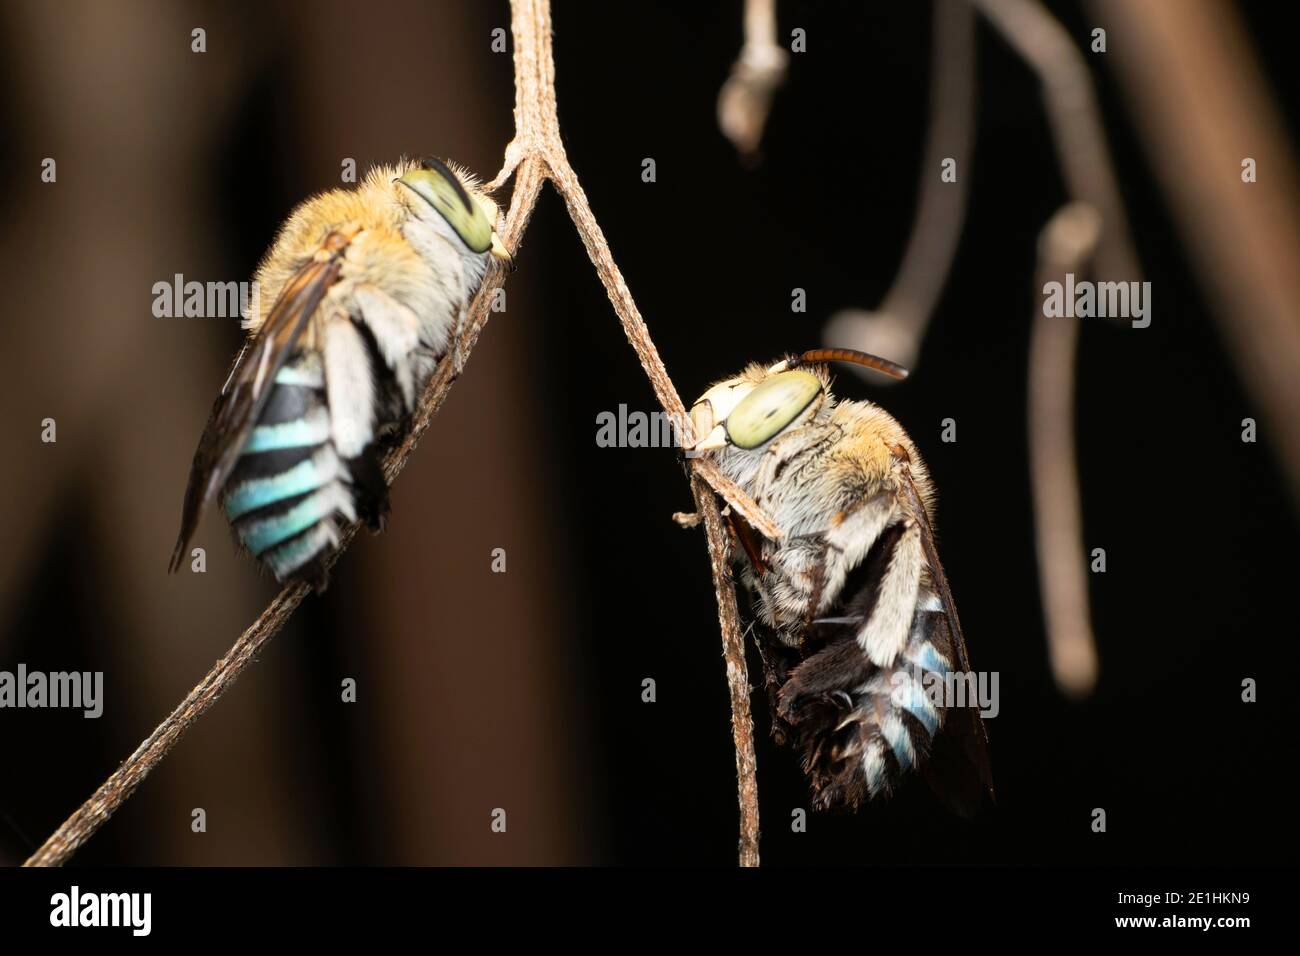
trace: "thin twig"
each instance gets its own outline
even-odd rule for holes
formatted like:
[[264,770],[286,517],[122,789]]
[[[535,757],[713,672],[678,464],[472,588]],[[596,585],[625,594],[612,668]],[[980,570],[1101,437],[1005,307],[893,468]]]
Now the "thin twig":
[[733,582],[728,567],[729,539],[715,501],[706,482],[697,474],[692,477],[692,487],[698,514],[702,517],[707,537],[722,637],[723,653],[731,699],[733,739],[736,761],[740,815],[739,863],[742,867],[759,866],[759,811],[753,726],[750,708],[750,692],[743,638]]
[[[564,199],[575,226],[628,338],[650,381],[659,402],[687,444],[694,436],[690,419],[654,345],[564,149],[556,117],[549,0],[513,0],[515,43],[521,43],[520,26],[539,36],[538,89],[549,97],[531,110],[546,123],[523,149],[537,149],[547,162],[551,180]],[[752,726],[748,703],[750,691],[732,583],[727,568],[727,544],[714,496],[702,493],[695,480],[706,483],[747,518],[753,518],[768,537],[780,537],[780,530],[736,484],[717,480],[722,477],[710,461],[691,458],[696,504],[710,530],[708,537],[732,701],[740,812],[740,865],[758,865],[759,814]]]
[[720,91],[717,106],[719,127],[736,148],[743,159],[750,163],[755,158],[771,108],[773,96],[785,79],[789,56],[788,52],[777,43],[776,0],[745,0],[743,46],[728,78]]
[[995,28],[1039,76],[1059,161],[1072,199],[1092,205],[1102,218],[1102,231],[1097,250],[1095,271],[1099,278],[1115,281],[1138,281],[1141,277],[1119,188],[1087,64],[1071,36],[1039,0],[971,0]]
[[213,705],[256,657],[262,648],[280,629],[310,589],[307,584],[285,587],[252,626],[248,628],[226,655],[137,749],[43,844],[23,866],[61,866],[89,837],[95,833],[132,794],[142,781],[167,754],[191,725]]
[[[507,148],[502,169],[489,185],[495,190],[514,174],[515,186],[501,236],[507,248],[517,253],[544,181],[550,179],[563,196],[579,234],[661,404],[687,442],[693,435],[691,424],[568,161],[560,138],[555,96],[549,0],[511,0],[514,48],[516,136]],[[310,588],[303,584],[286,586],[208,675],[97,791],[55,831],[24,865],[32,866],[61,865],[108,820],[185,733],[233,683],[284,624]],[[732,583],[727,570],[727,544],[715,498],[703,489],[709,486],[759,528],[778,538],[781,531],[746,494],[699,459],[694,459],[692,485],[698,509],[706,523],[731,693],[741,815],[740,864],[758,864],[758,806],[748,681]],[[385,474],[390,483],[401,471],[459,373],[452,354],[444,358],[422,395],[410,434],[385,460]],[[459,340],[460,366],[464,365],[488,317],[490,302],[505,280],[502,269],[491,269],[469,308]],[[355,536],[357,527],[349,527],[331,564]]]
[[[1098,676],[1098,658],[1090,620],[1086,561],[1082,539],[1082,520],[1074,434],[1075,369],[1079,321],[1075,316],[1047,316],[1041,306],[1036,310],[1032,325],[1028,367],[1028,426],[1031,482],[1043,609],[1052,671],[1058,687],[1071,696],[1084,697],[1092,692]],[[1060,209],[1040,232],[1036,291],[1051,281],[1063,282],[1066,273],[1083,271],[1095,250],[1102,226],[1101,216],[1089,204],[1074,202]]]
[[[1040,272],[1050,268],[1052,279],[1071,269],[1056,269],[1057,264],[1078,265],[1091,258],[1093,274],[1106,281],[1138,282],[1142,277],[1087,63],[1072,37],[1039,0],[971,0],[1038,75],[1058,157],[1073,204],[1059,211],[1040,236]],[[1078,330],[1074,318],[1048,319],[1038,314],[1034,326],[1029,369],[1031,477],[1036,516],[1039,567],[1050,660],[1057,686],[1076,698],[1090,693],[1097,679],[1097,654],[1090,619],[1073,436],[1074,369]],[[1095,248],[1075,251],[1080,258],[1071,260],[1055,242],[1077,241],[1085,218],[1099,217]]]
[[[874,310],[846,309],[830,317],[822,338],[831,347],[850,347],[888,357],[915,372],[922,341],[949,274],[962,231],[970,185],[976,81],[976,45],[975,14],[967,0],[936,0],[933,10],[930,115],[921,173],[916,217],[896,277],[880,305]],[[896,384],[893,377],[853,364],[852,371],[876,385]],[[955,160],[957,175],[955,181],[945,182],[940,174],[945,159]]]

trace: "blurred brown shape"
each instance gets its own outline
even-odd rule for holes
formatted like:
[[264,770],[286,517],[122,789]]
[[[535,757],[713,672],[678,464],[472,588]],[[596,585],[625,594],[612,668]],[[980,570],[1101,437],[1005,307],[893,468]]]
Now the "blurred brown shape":
[[[973,138],[976,82],[976,46],[975,17],[968,0],[936,0],[933,13],[929,121],[921,170],[916,217],[896,277],[877,310],[844,310],[832,316],[823,332],[823,341],[830,347],[849,347],[886,357],[914,371],[932,314],[942,293],[960,240],[967,207]],[[852,371],[876,385],[893,384],[896,379],[853,365]],[[940,169],[946,159],[954,160],[958,174],[954,182],[943,182]]]
[[[1075,370],[1080,319],[1073,316],[1049,316],[1038,306],[1032,320],[1028,367],[1028,430],[1035,531],[1043,609],[1051,668],[1058,687],[1071,697],[1085,697],[1094,689],[1100,667],[1090,619],[1087,566],[1082,541],[1082,514],[1075,444]],[[1040,232],[1036,292],[1049,282],[1062,281],[1067,273],[1084,271],[1093,256],[1102,230],[1102,217],[1088,204],[1074,201],[1058,211]]]
[[743,46],[729,76],[720,91],[717,106],[719,127],[746,162],[754,162],[776,91],[785,80],[789,55],[777,42],[776,0],[745,0]]
[[[1278,450],[1300,506],[1300,265],[1300,182],[1284,127],[1240,18],[1228,4],[1207,0],[1188,0],[1175,4],[1136,0],[1092,0],[1091,7],[1122,42],[1113,44],[1113,55],[1149,154],[1212,302],[1248,391],[1261,408],[1267,423],[1265,430]],[[1242,161],[1248,157],[1257,161],[1258,182],[1242,182]]]
[[1069,192],[1074,200],[1090,204],[1101,217],[1102,230],[1095,256],[1094,274],[1101,280],[1132,282],[1140,279],[1141,268],[1134,251],[1127,220],[1088,66],[1074,39],[1038,0],[971,0],[1038,76],[1057,152]]
[[[99,625],[92,634],[43,633],[43,653],[70,655],[81,640],[94,646],[94,667],[106,670],[105,721],[121,754],[127,752],[221,651],[220,634],[241,628],[258,609],[257,579],[216,554],[226,537],[208,523],[208,573],[167,579],[159,550],[175,529],[178,482],[220,374],[207,345],[214,323],[153,317],[151,285],[177,271],[219,275],[224,265],[206,224],[219,214],[208,206],[209,136],[227,117],[244,84],[221,56],[202,60],[190,51],[191,18],[171,3],[141,3],[126,17],[121,9],[97,3],[55,4],[10,4],[5,13],[18,59],[11,66],[24,89],[21,137],[35,152],[22,154],[24,178],[11,195],[16,207],[1,226],[0,252],[16,280],[9,285],[11,314],[28,320],[0,324],[0,350],[9,360],[0,383],[7,504],[0,511],[0,617],[11,623],[29,594],[73,593],[90,602]],[[135,847],[134,863],[286,863],[308,858],[304,835],[277,767],[281,761],[262,730],[275,719],[275,685],[287,677],[282,660],[267,663],[262,684],[195,739],[142,805],[155,826]],[[98,765],[92,729],[71,739],[50,741],[46,753],[95,776],[112,768]],[[41,566],[69,516],[75,516],[76,566]],[[44,790],[36,799],[52,813],[66,812],[83,793]],[[190,830],[190,809],[204,806],[221,839],[196,837]],[[37,788],[53,774],[31,767],[7,779]],[[45,416],[57,419],[58,444],[41,445],[38,425]],[[57,181],[40,182],[40,159],[47,155],[57,161]],[[213,35],[225,31],[226,15],[214,10],[202,19]],[[11,650],[20,636],[6,626],[0,645]],[[262,48],[250,41],[245,54],[254,63]],[[29,816],[22,827],[37,836],[42,828]]]

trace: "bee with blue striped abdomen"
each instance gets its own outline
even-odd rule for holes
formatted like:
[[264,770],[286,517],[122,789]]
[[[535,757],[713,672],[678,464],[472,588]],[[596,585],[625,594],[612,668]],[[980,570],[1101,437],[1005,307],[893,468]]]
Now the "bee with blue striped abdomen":
[[384,445],[402,434],[422,390],[440,359],[456,346],[456,333],[493,257],[511,258],[495,232],[498,209],[468,173],[435,160],[374,167],[355,190],[335,189],[313,197],[294,210],[257,271],[257,303],[244,318],[250,335],[217,399],[194,458],[170,570],[175,571],[183,560],[204,503],[218,494],[239,543],[280,581],[309,580],[322,589],[327,581],[325,562],[338,545],[343,525],[359,518],[378,531],[388,511],[388,490],[379,462]]
[[726,515],[738,547],[734,556],[740,579],[751,595],[776,739],[795,748],[811,781],[814,808],[850,807],[891,792],[910,770],[923,770],[938,794],[958,812],[969,814],[992,792],[985,731],[979,711],[936,695],[937,678],[971,671],[957,613],[935,545],[932,528],[933,492],[926,466],[910,437],[891,415],[871,402],[836,400],[830,391],[829,361],[852,361],[903,379],[907,371],[891,362],[848,349],[814,350],[769,366],[755,365],[709,388],[690,410],[697,440],[689,454],[712,454],[720,468],[758,503],[783,532],[779,541],[760,537],[737,514]]

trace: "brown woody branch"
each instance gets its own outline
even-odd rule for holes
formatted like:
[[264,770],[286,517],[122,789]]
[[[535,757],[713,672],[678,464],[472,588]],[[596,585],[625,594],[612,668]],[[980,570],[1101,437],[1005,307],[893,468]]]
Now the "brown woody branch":
[[752,162],[757,154],[775,93],[785,79],[790,54],[777,43],[776,0],[745,0],[744,21],[744,40],[741,52],[719,94],[717,109],[720,128],[746,162]]
[[[846,346],[889,357],[915,372],[923,340],[955,257],[967,209],[975,124],[976,60],[975,12],[967,0],[935,0],[933,16],[929,115],[915,220],[896,275],[887,293],[875,310],[847,309],[832,315],[823,332],[823,341],[831,347]],[[860,377],[880,386],[897,383],[892,377],[857,365],[850,367]],[[945,159],[954,159],[958,173],[954,182],[943,182],[940,170]]]
[[[1038,75],[1059,161],[1073,203],[1057,213],[1040,236],[1039,269],[1059,279],[1066,271],[1080,271],[1090,262],[1097,277],[1113,281],[1139,281],[1141,274],[1089,69],[1073,38],[1039,0],[971,0]],[[1038,561],[1051,666],[1058,688],[1074,697],[1088,696],[1094,688],[1098,673],[1097,652],[1090,620],[1073,433],[1074,368],[1079,328],[1072,318],[1049,319],[1039,314],[1032,330],[1029,381],[1031,476],[1035,509]],[[1095,232],[1087,243],[1081,241],[1089,228]]]
[[[1075,447],[1075,373],[1079,320],[1072,316],[1048,316],[1038,307],[1032,321],[1028,368],[1028,430],[1031,483],[1042,599],[1051,668],[1059,688],[1074,698],[1090,695],[1098,677],[1098,657],[1090,619],[1087,569],[1082,537],[1081,501]],[[1102,228],[1099,213],[1087,203],[1073,202],[1060,209],[1040,232],[1036,291],[1051,281],[1062,282],[1067,273],[1084,271],[1095,252]]]

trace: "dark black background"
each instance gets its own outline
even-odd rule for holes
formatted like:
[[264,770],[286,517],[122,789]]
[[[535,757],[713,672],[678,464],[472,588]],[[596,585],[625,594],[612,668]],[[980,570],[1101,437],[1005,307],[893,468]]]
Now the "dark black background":
[[[1154,290],[1150,328],[1086,323],[1079,352],[1078,429],[1086,547],[1105,547],[1109,571],[1089,579],[1102,671],[1097,693],[1083,704],[1064,701],[1051,682],[1038,600],[1025,447],[1025,385],[1035,236],[1066,198],[1034,76],[981,22],[978,137],[968,176],[971,207],[955,265],[911,381],[884,392],[843,374],[839,394],[881,401],[909,430],[928,462],[939,494],[939,540],[976,668],[1000,673],[1001,713],[989,726],[999,806],[972,824],[950,817],[921,784],[856,815],[812,816],[807,834],[790,833],[790,812],[808,801],[796,761],[766,740],[765,703],[755,694],[764,863],[927,862],[1290,862],[1297,838],[1289,788],[1295,743],[1282,717],[1294,630],[1295,513],[1268,442],[1242,444],[1240,420],[1259,413],[1245,395],[1102,56],[1089,55],[1140,259]],[[745,363],[820,344],[821,322],[840,307],[874,307],[890,285],[912,220],[927,111],[929,5],[782,1],[780,30],[805,27],[813,55],[795,55],[766,132],[761,166],[747,170],[717,130],[714,99],[739,46],[739,3],[559,3],[554,15],[560,118],[570,156],[665,362],[686,401]],[[578,735],[587,740],[597,863],[733,863],[736,804],[728,702],[703,533],[678,529],[669,516],[692,506],[683,468],[671,450],[597,448],[596,415],[620,405],[651,412],[656,402],[556,194],[545,192],[518,261],[545,303],[529,320],[498,318],[489,334],[525,336],[541,374],[535,402],[566,536],[553,545],[580,613],[571,646],[557,650],[579,668]],[[224,229],[234,257],[252,269],[284,211],[302,196],[290,160],[269,164],[241,147],[258,140],[291,157],[291,133],[273,122],[280,76],[272,70],[228,131],[226,175],[212,186],[230,213]],[[343,862],[380,863],[355,815],[365,781],[344,752],[331,750],[339,772],[320,831]],[[1263,3],[1246,9],[1263,66],[1295,130],[1297,86],[1290,38]],[[301,613],[319,637],[302,670],[322,673],[356,636],[330,626],[349,596],[338,587]],[[28,614],[59,604],[56,626],[92,632],[93,622],[78,619],[75,573],[37,585]],[[130,846],[109,827],[80,857],[85,863],[131,859]],[[1093,23],[1073,4],[1049,4],[1077,38]],[[808,313],[790,313],[791,288],[807,289]],[[1241,680],[1258,680],[1260,703],[1241,703]],[[940,420],[957,419],[958,442],[939,442]],[[324,733],[347,739],[348,729],[320,712]],[[658,703],[641,703],[641,680],[657,681]],[[1091,832],[1091,811],[1106,809],[1108,833]],[[641,182],[643,158],[656,159],[657,183]],[[500,73],[498,99],[509,102],[509,75]],[[68,808],[85,785],[67,781]]]

